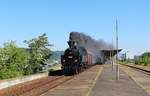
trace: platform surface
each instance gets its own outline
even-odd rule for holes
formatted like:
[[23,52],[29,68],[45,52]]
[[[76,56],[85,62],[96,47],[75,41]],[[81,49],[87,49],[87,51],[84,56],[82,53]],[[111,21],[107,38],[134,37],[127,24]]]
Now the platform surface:
[[100,74],[102,69],[102,65],[97,65],[95,66],[94,66],[91,68],[83,72],[76,76],[72,79],[66,82],[51,90],[50,90],[47,92],[41,95],[42,96],[88,96],[96,82],[96,81],[98,78]]
[[131,78],[131,77],[124,72],[125,71],[120,70],[120,79],[118,80],[116,80],[116,72],[114,69],[112,72],[112,68],[111,65],[104,65],[104,66],[103,70],[96,83],[89,96],[150,96],[139,86],[138,86],[136,82],[132,79]]
[[[128,70],[125,68],[121,68],[121,65],[120,68],[120,79],[118,80],[116,80],[116,72],[115,67],[114,65],[114,69],[112,72],[112,66],[109,64],[105,65],[97,65],[86,71],[76,76],[72,79],[57,87],[41,95],[42,96],[150,96],[141,86],[138,85],[136,81],[132,77],[139,73],[130,71],[135,74],[133,74],[131,77],[129,70]],[[126,72],[127,71],[129,72]]]
[[150,95],[150,74],[146,72],[144,72],[140,70],[134,69],[133,71],[133,69],[129,67],[124,67],[123,65],[119,67],[123,70],[124,70],[124,72],[130,76],[137,84],[138,85],[143,89]]

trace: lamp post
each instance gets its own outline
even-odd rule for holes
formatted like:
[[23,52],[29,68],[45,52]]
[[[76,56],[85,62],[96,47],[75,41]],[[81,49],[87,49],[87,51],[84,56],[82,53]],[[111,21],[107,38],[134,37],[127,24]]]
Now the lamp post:
[[112,72],[113,70],[114,65],[114,61],[113,58],[114,60],[113,56],[114,58],[113,53],[114,55],[113,50],[114,50],[113,45],[113,37],[112,39],[112,48],[111,55],[112,63],[111,61],[112,65]]
[[119,65],[117,61],[118,61],[118,21],[116,19],[116,53],[117,51],[116,56],[116,80],[119,80]]

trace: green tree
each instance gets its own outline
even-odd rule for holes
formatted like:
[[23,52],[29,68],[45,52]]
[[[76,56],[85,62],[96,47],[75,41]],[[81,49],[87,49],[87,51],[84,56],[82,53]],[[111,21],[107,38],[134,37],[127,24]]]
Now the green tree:
[[0,78],[2,79],[15,77],[23,75],[24,71],[23,71],[25,64],[26,55],[24,54],[26,54],[25,49],[22,49],[17,47],[15,42],[13,41],[8,42],[4,43],[4,48],[1,48],[0,51]]
[[49,47],[53,45],[49,44],[48,40],[48,36],[47,38],[46,34],[43,34],[37,38],[34,38],[30,40],[29,41],[25,40],[25,43],[28,44],[30,56],[29,59],[30,68],[28,69],[32,69],[27,71],[30,71],[32,73],[36,73],[42,70],[42,66],[45,62],[48,58],[49,60],[50,53],[50,49]]

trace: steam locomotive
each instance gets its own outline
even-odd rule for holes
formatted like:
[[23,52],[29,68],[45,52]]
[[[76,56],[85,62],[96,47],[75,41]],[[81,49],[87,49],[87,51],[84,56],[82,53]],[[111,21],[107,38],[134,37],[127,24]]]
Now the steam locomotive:
[[83,70],[84,69],[85,69],[89,66],[93,64],[93,58],[92,53],[88,52],[86,48],[82,46],[77,46],[76,42],[71,40],[69,41],[68,42],[69,48],[67,48],[64,52],[64,53],[61,57],[61,67],[64,74],[74,73],[75,74]]

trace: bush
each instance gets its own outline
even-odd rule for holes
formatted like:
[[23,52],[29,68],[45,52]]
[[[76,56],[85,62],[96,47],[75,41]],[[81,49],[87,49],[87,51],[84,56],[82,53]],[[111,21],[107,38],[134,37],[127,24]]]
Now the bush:
[[22,73],[20,71],[12,69],[11,69],[4,68],[0,70],[0,79],[7,79],[17,77],[22,76]]

